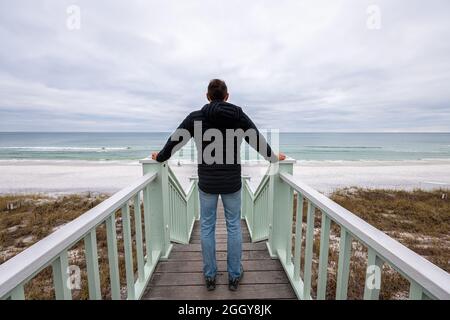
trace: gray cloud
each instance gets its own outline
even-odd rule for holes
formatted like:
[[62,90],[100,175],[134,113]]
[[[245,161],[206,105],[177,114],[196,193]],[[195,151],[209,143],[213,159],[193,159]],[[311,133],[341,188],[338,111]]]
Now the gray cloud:
[[[220,3],[209,1],[96,1],[6,0],[0,2],[0,131],[167,131],[173,129],[191,110],[200,108],[205,102],[205,88],[209,79],[219,77],[227,81],[231,94],[231,102],[241,105],[259,126],[287,131],[450,131],[450,42],[449,2],[445,0],[362,1],[358,0],[314,1],[285,0],[279,1],[229,1]],[[66,28],[67,8],[71,3],[81,7],[81,30],[71,31]],[[368,30],[366,8],[374,3],[381,9],[381,30]]]

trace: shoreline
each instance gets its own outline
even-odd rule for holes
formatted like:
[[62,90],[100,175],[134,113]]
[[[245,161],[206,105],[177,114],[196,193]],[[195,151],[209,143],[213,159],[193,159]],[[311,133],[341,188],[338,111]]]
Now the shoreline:
[[[71,160],[6,160],[2,159],[0,163],[0,194],[50,193],[55,194],[80,193],[84,192],[113,193],[123,188],[141,176],[142,168],[137,160],[113,160],[109,161]],[[298,160],[294,167],[294,174],[311,186],[320,191],[329,194],[335,190],[350,187],[389,189],[402,189],[406,190],[419,189],[429,190],[442,188],[450,190],[450,159],[429,159],[425,160],[417,160],[381,161],[377,160],[357,161],[314,161]],[[189,183],[189,177],[196,174],[196,165],[187,160],[181,160],[181,166],[177,166],[177,160],[171,160],[170,164],[183,186],[187,187]],[[243,173],[252,176],[250,183],[252,187],[256,188],[265,172],[268,164],[261,161],[252,161],[247,165],[243,165]]]
[[[391,160],[383,160],[373,159],[369,160],[365,159],[349,160],[296,160],[295,166],[328,166],[332,165],[339,166],[346,166],[350,165],[355,166],[366,166],[401,165],[408,165],[415,164],[422,165],[445,164],[450,164],[450,158],[429,158],[425,159],[413,159]],[[0,166],[19,165],[81,165],[140,165],[139,161],[143,159],[110,159],[95,160],[81,159],[0,159]],[[168,163],[175,164],[180,160],[183,165],[196,165],[196,164],[187,159],[171,159]],[[242,165],[249,164],[265,165],[267,162],[263,160],[242,160]]]

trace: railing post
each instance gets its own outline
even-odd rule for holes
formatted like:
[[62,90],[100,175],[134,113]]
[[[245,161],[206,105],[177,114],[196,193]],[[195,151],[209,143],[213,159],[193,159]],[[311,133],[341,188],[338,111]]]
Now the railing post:
[[195,194],[194,199],[194,203],[193,207],[195,220],[199,220],[200,218],[199,196],[198,185],[198,176],[192,176],[188,179],[191,181],[193,181],[195,182],[194,191]]
[[305,251],[304,274],[303,280],[304,284],[303,299],[309,300],[311,296],[311,287],[312,265],[313,254],[314,234],[314,228],[315,212],[316,208],[315,208],[314,204],[309,201],[308,202],[307,219],[307,223],[305,239]]
[[86,235],[84,239],[86,255],[86,266],[88,277],[88,282],[89,298],[92,300],[101,300],[101,294],[100,281],[98,259],[98,252],[96,234],[96,230],[94,229]]
[[[381,276],[383,264],[383,260],[379,257],[378,257],[376,253],[372,248],[368,248],[368,259],[366,272],[366,276],[364,296],[364,300],[379,300],[379,295],[381,283]],[[370,279],[375,277],[375,283],[369,284]],[[379,279],[376,278],[379,277]]]
[[69,286],[68,263],[68,255],[67,251],[63,251],[60,255],[52,264],[52,269],[56,300],[71,300],[72,298],[71,290]]
[[291,174],[293,173],[293,165],[296,160],[286,160],[271,165],[269,173],[270,177],[269,186],[269,199],[268,203],[269,217],[269,240],[267,244],[269,252],[272,258],[279,258],[277,250],[288,250],[286,241],[287,241],[286,232],[292,232],[293,212],[293,192],[290,186],[282,181],[279,174],[283,172]]
[[195,206],[195,218],[196,220],[200,220],[200,209],[199,196],[199,192],[198,183],[195,187],[196,189]]
[[19,285],[11,292],[10,299],[13,300],[25,300],[24,286],[23,285]]
[[150,228],[151,243],[152,247],[151,250],[147,250],[147,254],[155,250],[159,251],[161,254],[160,259],[163,260],[167,259],[172,249],[172,245],[170,242],[170,232],[169,228],[170,220],[169,213],[168,170],[168,166],[167,162],[161,163],[148,159],[139,161],[143,166],[143,175],[156,172],[158,175],[154,181],[147,187],[147,194],[150,210],[150,226],[145,226],[146,228]]
[[121,300],[120,285],[120,278],[119,267],[118,254],[117,241],[115,213],[111,213],[113,214],[107,218],[106,223],[107,244],[108,258],[110,278],[111,292],[111,300]]
[[248,204],[248,194],[246,190],[244,189],[246,188],[245,184],[247,183],[246,180],[250,180],[252,178],[251,177],[247,175],[243,175],[242,177],[242,181],[241,196],[242,197],[241,202],[241,219],[246,219],[244,218],[248,217],[248,209],[249,211]]
[[339,249],[338,271],[336,283],[336,300],[347,300],[348,285],[350,268],[350,262],[352,247],[352,235],[346,230],[341,225],[341,231]]
[[131,229],[131,224],[129,204],[127,201],[122,207],[121,211],[122,215],[123,238],[124,244],[125,266],[126,273],[127,293],[127,299],[132,300],[136,300],[135,293],[135,283],[134,279],[133,258],[132,238]]
[[411,281],[410,284],[409,296],[409,300],[422,300],[424,296],[423,290],[421,286],[417,283],[415,281]]
[[141,209],[140,191],[134,196],[134,215],[135,225],[136,251],[138,271],[138,278],[140,282],[143,282],[145,277],[144,266],[145,265],[143,251],[142,223]]
[[326,296],[327,287],[328,265],[329,246],[330,230],[331,222],[330,218],[325,214],[327,213],[322,212],[321,230],[319,261],[318,279],[317,286],[317,300],[325,300]]
[[304,204],[303,195],[297,191],[297,198],[296,217],[295,236],[294,259],[294,280],[299,281],[300,279],[300,267],[301,258],[302,236],[302,232],[303,210],[303,202]]

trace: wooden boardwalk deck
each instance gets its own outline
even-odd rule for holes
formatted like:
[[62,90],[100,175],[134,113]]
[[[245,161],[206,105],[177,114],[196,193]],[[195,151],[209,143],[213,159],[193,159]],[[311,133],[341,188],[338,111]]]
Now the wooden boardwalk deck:
[[228,275],[226,271],[226,227],[223,212],[223,207],[219,201],[218,216],[216,230],[216,243],[218,271],[216,291],[208,292],[204,284],[204,279],[202,271],[203,267],[200,240],[200,224],[196,220],[190,243],[186,245],[175,244],[168,261],[159,262],[142,299],[199,299],[203,300],[222,299],[297,299],[294,292],[279,261],[271,259],[267,250],[265,242],[251,243],[250,237],[246,224],[242,220],[243,242],[242,262],[245,271],[244,276],[238,291],[234,292],[228,290]]

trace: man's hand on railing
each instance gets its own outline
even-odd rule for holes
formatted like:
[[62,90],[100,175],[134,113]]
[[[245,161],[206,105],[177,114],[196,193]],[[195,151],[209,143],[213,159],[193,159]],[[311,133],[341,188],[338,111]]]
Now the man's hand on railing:
[[280,161],[282,161],[286,159],[286,155],[285,154],[280,152],[278,155],[279,162]]
[[[286,159],[286,155],[285,154],[280,152],[278,155],[278,160],[281,161],[285,160]],[[158,155],[158,152],[153,152],[151,155],[151,159],[154,160],[156,160]]]

